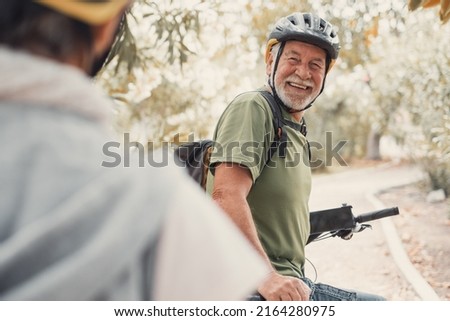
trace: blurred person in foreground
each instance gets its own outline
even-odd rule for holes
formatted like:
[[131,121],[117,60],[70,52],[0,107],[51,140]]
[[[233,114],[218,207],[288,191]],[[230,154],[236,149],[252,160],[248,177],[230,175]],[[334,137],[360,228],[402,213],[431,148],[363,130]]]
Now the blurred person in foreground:
[[[221,153],[212,153],[210,164],[211,171],[207,180],[207,188],[215,200],[228,214],[244,233],[265,260],[272,273],[258,286],[258,293],[250,300],[383,300],[379,296],[340,289],[328,285],[314,283],[304,276],[305,248],[310,233],[309,210],[308,205],[311,186],[311,171],[309,161],[309,145],[305,136],[303,116],[305,112],[322,92],[326,77],[338,56],[339,50],[338,36],[330,23],[312,13],[294,13],[277,21],[270,34],[266,49],[266,72],[268,80],[264,88],[237,96],[226,109],[219,120],[213,138]],[[285,155],[280,154],[280,147],[272,156],[269,149],[274,147],[275,133],[271,108],[259,91],[267,91],[273,96],[283,118],[282,131],[287,143]]]
[[259,256],[230,220],[176,166],[161,168],[102,168],[102,146],[114,136],[107,131],[106,115],[112,110],[111,101],[95,89],[88,75],[94,76],[109,52],[122,18],[131,2],[127,0],[105,1],[56,1],[0,0],[0,139],[2,150],[0,156],[0,300],[236,300],[245,298],[268,272]]

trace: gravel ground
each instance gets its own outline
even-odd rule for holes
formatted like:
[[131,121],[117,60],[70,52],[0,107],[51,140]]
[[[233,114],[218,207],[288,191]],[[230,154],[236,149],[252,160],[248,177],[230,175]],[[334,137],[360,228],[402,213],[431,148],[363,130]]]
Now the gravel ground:
[[442,201],[433,203],[427,202],[427,189],[424,183],[419,183],[391,189],[382,192],[378,197],[386,206],[398,206],[401,214],[394,221],[396,228],[411,261],[416,268],[433,288],[438,295],[443,300],[450,300],[450,198]]
[[[357,234],[349,241],[335,238],[312,243],[306,247],[307,257],[310,261],[306,266],[306,275],[313,280],[343,288],[347,288],[380,295],[389,300],[400,301],[414,301],[421,300],[411,285],[402,274],[391,254],[380,221],[373,221],[372,228]],[[346,203],[353,206],[353,213],[357,215],[378,209],[378,205],[374,205],[366,196],[375,191],[385,190],[393,186],[405,185],[422,177],[421,171],[409,164],[394,164],[390,162],[364,162],[337,169],[313,176],[313,187],[310,200],[310,211],[336,207],[343,203]],[[388,204],[384,207],[398,206],[397,201],[392,205]],[[399,219],[397,215],[393,220]]]
[[[310,210],[338,207],[341,201],[353,205],[354,214],[359,214],[376,209],[366,196],[375,191],[384,191],[376,196],[387,207],[399,206],[400,215],[391,218],[406,251],[418,271],[434,289],[438,296],[443,300],[450,300],[450,268],[450,199],[435,203],[428,203],[426,199],[428,190],[424,184],[409,185],[414,181],[419,181],[424,178],[423,172],[412,164],[400,162],[352,162],[348,167],[334,169],[322,174],[316,174],[313,180],[313,189],[310,201]],[[306,264],[306,275],[317,281],[341,287],[379,294],[392,301],[417,301],[421,299],[398,267],[390,251],[380,220],[372,222],[373,228],[362,233],[357,233],[351,240],[331,239],[312,243],[306,247],[308,258],[310,262]],[[389,186],[403,186],[400,188],[393,188]]]

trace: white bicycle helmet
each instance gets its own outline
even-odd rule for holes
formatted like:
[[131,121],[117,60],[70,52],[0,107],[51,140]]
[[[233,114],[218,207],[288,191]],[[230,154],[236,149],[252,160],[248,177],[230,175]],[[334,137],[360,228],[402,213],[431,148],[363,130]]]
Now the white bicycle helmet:
[[270,51],[275,44],[293,40],[299,41],[311,44],[319,47],[326,51],[329,61],[327,72],[329,71],[338,57],[340,48],[338,36],[334,28],[330,23],[316,15],[311,13],[301,13],[297,12],[282,18],[278,20],[270,34],[268,39],[265,58],[267,63]]
[[[301,13],[297,12],[279,19],[269,36],[266,48],[265,57],[266,64],[268,62],[271,50],[273,46],[279,43],[281,44],[280,48],[274,60],[274,67],[269,84],[272,90],[274,96],[278,103],[282,105],[287,110],[291,112],[297,112],[305,110],[311,107],[316,98],[323,92],[326,76],[331,69],[338,57],[340,48],[339,41],[337,34],[333,27],[330,23],[316,15],[311,13]],[[282,102],[277,93],[274,84],[275,75],[282,52],[286,42],[291,40],[300,41],[306,43],[311,44],[323,49],[326,53],[326,70],[321,89],[318,95],[306,107],[299,110],[295,110],[287,106]]]

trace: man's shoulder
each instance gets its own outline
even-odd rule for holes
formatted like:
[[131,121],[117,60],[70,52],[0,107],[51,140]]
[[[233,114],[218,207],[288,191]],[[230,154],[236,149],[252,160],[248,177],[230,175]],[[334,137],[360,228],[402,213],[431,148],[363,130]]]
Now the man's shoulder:
[[245,118],[248,116],[251,119],[267,120],[271,119],[272,112],[269,104],[258,89],[253,91],[249,91],[243,92],[236,96],[229,104],[224,112],[224,116],[231,114],[238,114]]
[[268,107],[268,103],[261,93],[261,89],[257,89],[259,90],[254,90],[243,92],[236,96],[232,102],[233,103],[247,104],[258,105],[261,107]]

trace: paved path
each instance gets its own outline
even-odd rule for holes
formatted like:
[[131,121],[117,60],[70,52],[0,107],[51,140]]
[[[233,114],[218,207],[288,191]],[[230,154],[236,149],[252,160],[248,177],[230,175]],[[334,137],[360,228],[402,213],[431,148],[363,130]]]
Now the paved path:
[[[306,247],[308,260],[313,264],[306,263],[306,273],[308,277],[317,281],[345,288],[351,288],[381,295],[390,300],[417,300],[421,299],[410,283],[403,275],[392,256],[380,220],[372,223],[373,229],[354,235],[351,240],[345,241],[339,238],[332,238],[310,244]],[[310,207],[311,211],[342,206],[342,202],[353,206],[354,215],[379,209],[368,196],[379,190],[410,183],[419,179],[424,175],[414,166],[384,165],[368,169],[348,169],[338,174],[314,176]]]

